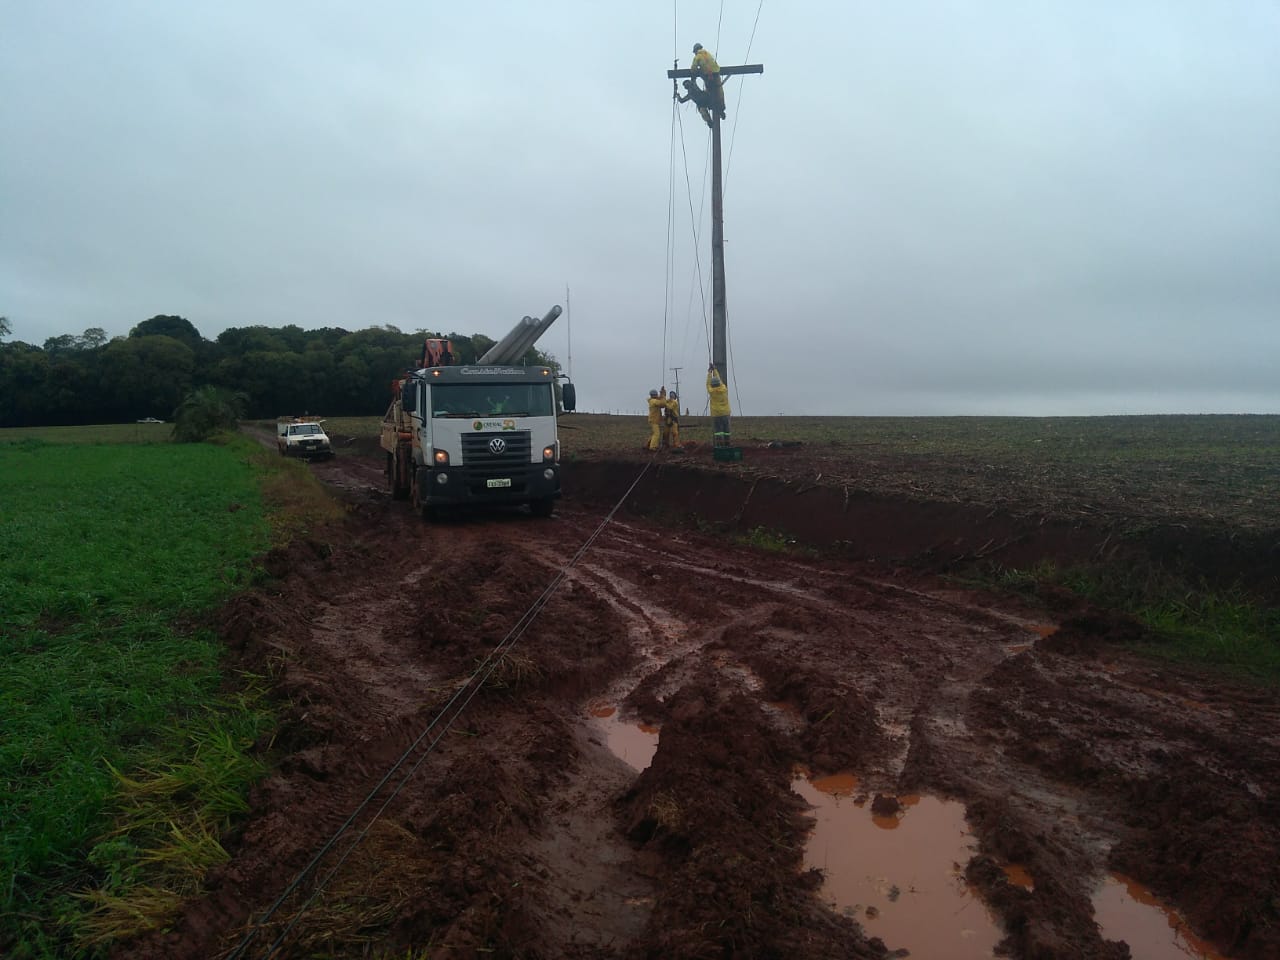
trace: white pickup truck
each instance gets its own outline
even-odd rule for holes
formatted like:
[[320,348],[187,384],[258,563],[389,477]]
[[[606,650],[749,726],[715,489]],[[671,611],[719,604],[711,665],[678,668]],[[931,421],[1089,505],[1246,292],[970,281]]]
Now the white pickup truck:
[[330,440],[319,421],[301,421],[294,418],[283,418],[277,421],[277,444],[280,453],[285,456],[328,459],[334,456]]

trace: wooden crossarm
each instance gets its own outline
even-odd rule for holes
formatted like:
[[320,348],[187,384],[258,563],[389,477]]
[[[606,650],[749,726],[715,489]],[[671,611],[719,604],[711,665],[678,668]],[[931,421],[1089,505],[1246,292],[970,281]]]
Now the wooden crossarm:
[[[721,77],[746,74],[762,74],[764,69],[763,64],[747,64],[735,66],[722,66],[719,72]],[[672,79],[687,78],[693,78],[696,74],[690,69],[672,69],[667,71],[667,76]]]

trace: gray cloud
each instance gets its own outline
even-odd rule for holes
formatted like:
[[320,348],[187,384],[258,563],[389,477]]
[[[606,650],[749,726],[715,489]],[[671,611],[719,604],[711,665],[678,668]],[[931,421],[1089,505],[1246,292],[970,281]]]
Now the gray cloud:
[[[636,411],[646,391],[681,365],[685,398],[699,398],[708,350],[695,264],[709,280],[705,130],[687,107],[676,128],[673,276],[665,292],[671,117],[665,69],[699,39],[729,64],[743,60],[757,4],[727,2],[717,42],[718,2],[682,3],[674,41],[670,10],[647,5],[569,3],[163,4],[11,6],[1,42],[0,309],[28,342],[99,325],[116,335],[156,312],[187,315],[206,336],[249,323],[502,332],[522,314],[543,311],[572,285],[574,373],[585,408]],[[766,63],[765,76],[730,81],[726,221],[732,358],[737,399],[746,413],[923,413],[1280,412],[1280,8],[1262,1],[1215,5],[1147,1],[1116,5],[766,3],[750,59]],[[562,320],[542,344],[565,359],[567,326]],[[690,205],[703,231],[695,252]]]

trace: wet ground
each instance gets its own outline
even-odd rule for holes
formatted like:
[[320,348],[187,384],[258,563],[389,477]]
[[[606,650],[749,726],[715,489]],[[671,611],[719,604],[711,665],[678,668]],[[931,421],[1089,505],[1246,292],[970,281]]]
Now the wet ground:
[[[773,957],[1266,958],[1280,957],[1280,702],[1274,692],[1157,665],[1119,651],[1134,627],[1078,606],[1037,609],[963,590],[915,567],[772,552],[621,510],[548,597],[545,592],[602,521],[613,489],[577,487],[550,521],[515,511],[426,523],[384,494],[377,451],[352,449],[312,468],[352,505],[346,529],[267,558],[273,582],[229,605],[218,623],[243,666],[275,676],[284,728],[267,750],[279,767],[254,793],[252,815],[227,845],[232,857],[173,931],[120,948],[124,957],[298,956]],[[471,700],[468,680],[504,640],[506,656]],[[349,820],[316,869],[295,880]],[[660,496],[685,496],[674,481]]]

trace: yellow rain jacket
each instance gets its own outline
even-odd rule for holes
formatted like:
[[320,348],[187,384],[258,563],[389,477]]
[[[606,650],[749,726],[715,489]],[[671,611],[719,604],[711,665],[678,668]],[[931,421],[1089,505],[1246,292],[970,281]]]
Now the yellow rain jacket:
[[718,75],[720,71],[718,63],[709,51],[705,48],[695,53],[691,65],[691,69],[696,72],[700,71],[707,76],[714,74]]
[[666,406],[666,398],[652,396],[648,398],[649,410],[648,420],[651,427],[651,435],[647,445],[647,449],[655,451],[660,450],[661,440],[661,428],[662,413]]
[[729,416],[731,412],[730,407],[727,384],[722,380],[718,386],[712,386],[712,379],[713,373],[709,370],[707,378],[706,387],[710,400],[710,416],[715,417]]
[[661,423],[662,411],[666,405],[666,400],[661,397],[648,397],[648,404],[649,409],[648,416],[648,422],[652,425],[657,425]]

